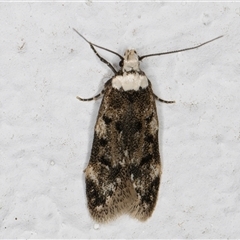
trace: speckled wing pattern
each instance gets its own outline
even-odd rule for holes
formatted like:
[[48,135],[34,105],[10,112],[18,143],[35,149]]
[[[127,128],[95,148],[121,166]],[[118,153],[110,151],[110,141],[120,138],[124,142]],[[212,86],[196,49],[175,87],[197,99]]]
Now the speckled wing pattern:
[[85,170],[86,182],[86,191],[89,211],[94,220],[100,223],[104,223],[116,218],[119,215],[126,213],[133,217],[143,221],[150,217],[155,207],[159,189],[161,170],[158,140],[158,120],[154,94],[153,94],[150,81],[147,87],[143,89],[126,91],[113,88],[110,79],[105,85],[104,96],[102,100],[95,128],[92,150],[88,166]]

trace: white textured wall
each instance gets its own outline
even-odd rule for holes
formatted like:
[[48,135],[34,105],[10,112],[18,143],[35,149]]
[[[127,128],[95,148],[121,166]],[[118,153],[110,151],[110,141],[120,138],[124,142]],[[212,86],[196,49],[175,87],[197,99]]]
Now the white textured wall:
[[[85,3],[0,3],[0,154],[0,238],[7,238],[235,238],[240,237],[240,72],[240,3],[94,3],[90,1]],[[153,215],[147,222],[141,223],[124,215],[108,225],[100,225],[98,230],[94,230],[94,223],[89,216],[86,204],[84,176],[83,171],[87,164],[90,155],[94,126],[100,101],[94,102],[79,102],[75,96],[90,97],[96,94],[102,89],[104,82],[112,76],[111,70],[98,60],[88,45],[71,29],[74,27],[94,43],[107,47],[122,54],[127,47],[134,47],[140,55],[178,49],[193,46],[223,34],[225,37],[196,50],[170,55],[145,59],[142,63],[142,69],[152,82],[155,93],[165,100],[177,100],[174,105],[157,103],[160,123],[160,148],[163,166],[162,179],[158,202]],[[119,60],[117,56],[101,51],[102,55],[116,66]]]

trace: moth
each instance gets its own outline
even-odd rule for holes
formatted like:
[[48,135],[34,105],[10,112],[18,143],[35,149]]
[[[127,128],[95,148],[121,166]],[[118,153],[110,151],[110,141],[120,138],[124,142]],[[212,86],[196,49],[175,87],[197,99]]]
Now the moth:
[[[167,101],[160,98],[153,92],[150,81],[140,67],[140,61],[148,57],[174,53],[195,49],[222,37],[220,36],[197,46],[169,52],[158,53],[139,56],[135,50],[126,50],[123,56],[115,52],[90,42],[77,31],[74,29],[90,46],[99,59],[106,64],[113,71],[114,76],[106,82],[104,88],[101,93],[91,98],[85,99],[77,97],[80,101],[88,101],[95,100],[103,96],[95,127],[91,154],[89,162],[85,170],[86,186],[86,192],[89,211],[93,219],[99,223],[105,223],[116,218],[118,215],[127,214],[141,221],[147,220],[152,214],[156,204],[158,195],[161,173],[161,166],[159,150],[158,133],[159,126],[156,105],[156,100],[165,103],[174,103],[174,101]],[[119,56],[120,60],[118,71],[106,60],[99,55],[95,48],[103,49]]]

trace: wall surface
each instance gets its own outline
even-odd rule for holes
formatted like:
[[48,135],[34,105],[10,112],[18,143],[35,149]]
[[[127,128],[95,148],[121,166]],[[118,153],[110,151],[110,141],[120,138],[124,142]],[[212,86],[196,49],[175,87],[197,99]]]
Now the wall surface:
[[[0,3],[0,27],[1,31],[0,48],[0,208],[0,238],[240,238],[240,151],[240,76],[240,3],[99,3],[87,1],[82,3]],[[157,103],[160,126],[159,140],[161,157],[163,166],[161,184],[157,205],[152,217],[146,222],[142,223],[125,215],[106,225],[96,225],[89,215],[86,202],[84,174],[90,155],[95,122],[101,100],[89,102],[81,102],[76,99],[77,95],[86,98],[94,96],[101,91],[105,82],[113,75],[110,68],[100,62],[87,43],[71,29],[76,29],[92,42],[122,54],[128,48],[135,48],[139,55],[175,50],[194,46],[221,35],[225,36],[196,50],[143,59],[141,67],[151,81],[156,94],[165,100],[175,100],[176,104]],[[117,68],[119,60],[118,56],[99,50],[102,55]]]

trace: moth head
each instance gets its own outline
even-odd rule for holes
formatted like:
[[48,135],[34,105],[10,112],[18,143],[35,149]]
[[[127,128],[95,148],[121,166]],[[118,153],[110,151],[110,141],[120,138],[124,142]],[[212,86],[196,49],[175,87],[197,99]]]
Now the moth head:
[[122,68],[124,72],[135,71],[139,71],[139,58],[135,50],[131,49],[132,50],[127,50],[125,51],[123,61],[122,61],[119,63]]

